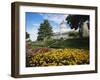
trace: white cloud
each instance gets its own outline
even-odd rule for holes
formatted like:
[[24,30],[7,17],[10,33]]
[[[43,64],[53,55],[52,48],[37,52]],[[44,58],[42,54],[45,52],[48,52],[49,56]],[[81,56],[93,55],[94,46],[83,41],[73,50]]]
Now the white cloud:
[[68,24],[67,23],[66,18],[68,15],[66,14],[40,14],[44,19],[48,19],[49,21],[53,21],[53,22],[58,24],[59,26],[55,25],[53,25],[53,32],[59,32],[60,31],[60,25],[59,25],[62,21],[66,22],[65,24],[66,26],[66,31],[68,32],[73,30],[71,29],[70,29]]
[[37,28],[33,26],[34,27],[31,27],[28,31],[28,32],[30,35],[30,39],[33,41],[37,40],[38,33],[38,29]]
[[58,24],[59,24],[64,20],[65,20],[68,15],[60,14],[39,14],[45,19],[49,19],[47,20],[52,21]]
[[53,27],[53,32],[55,33],[60,31],[59,27],[55,27],[57,26]]
[[30,35],[30,38],[32,41],[36,41],[37,39],[38,33],[38,29],[40,25],[41,24],[33,24],[33,25],[29,31],[28,31]]

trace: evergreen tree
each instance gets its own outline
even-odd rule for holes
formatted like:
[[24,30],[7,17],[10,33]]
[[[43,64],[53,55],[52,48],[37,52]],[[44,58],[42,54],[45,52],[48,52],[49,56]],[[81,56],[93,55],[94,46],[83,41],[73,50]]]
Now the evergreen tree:
[[38,30],[38,35],[37,40],[40,41],[44,40],[46,38],[50,39],[53,33],[52,32],[52,28],[48,20],[44,20],[44,22],[40,24],[40,28]]

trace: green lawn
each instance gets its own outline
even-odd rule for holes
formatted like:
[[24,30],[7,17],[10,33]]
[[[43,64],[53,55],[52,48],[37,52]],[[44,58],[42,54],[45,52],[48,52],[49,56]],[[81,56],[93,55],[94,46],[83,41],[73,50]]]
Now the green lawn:
[[57,48],[74,48],[85,49],[89,49],[89,38],[82,38],[84,39],[78,38],[73,38],[75,39],[70,39],[62,40],[64,39],[56,40],[51,40],[43,42],[39,41],[37,42],[33,42],[32,44],[34,48],[39,47],[44,47]]

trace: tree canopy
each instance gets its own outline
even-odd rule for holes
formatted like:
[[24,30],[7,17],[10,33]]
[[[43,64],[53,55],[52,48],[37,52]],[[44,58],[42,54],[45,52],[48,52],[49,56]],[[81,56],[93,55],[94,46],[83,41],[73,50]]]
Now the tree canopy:
[[68,24],[70,25],[71,29],[73,29],[74,27],[75,30],[79,28],[77,27],[82,27],[80,25],[87,20],[89,20],[89,16],[87,15],[69,15],[69,17],[68,15],[66,19]]
[[[73,29],[77,30],[79,27],[79,31],[81,38],[82,36],[82,30],[81,32],[83,23],[84,22],[87,20],[89,21],[89,15],[69,15],[69,17],[68,15],[66,19],[68,24],[70,25],[71,29]],[[89,28],[89,23],[88,26]]]
[[53,34],[52,28],[48,20],[44,20],[44,22],[40,24],[40,28],[38,30],[38,35],[37,40],[40,41],[44,40],[45,38],[49,38],[47,39],[51,38],[51,37]]

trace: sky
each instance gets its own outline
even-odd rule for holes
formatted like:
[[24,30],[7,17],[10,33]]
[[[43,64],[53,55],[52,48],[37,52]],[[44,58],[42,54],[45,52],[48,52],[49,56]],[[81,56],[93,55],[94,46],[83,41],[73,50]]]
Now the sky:
[[[66,14],[61,14],[47,13],[38,13],[30,12],[26,12],[26,33],[27,31],[30,35],[30,39],[33,41],[37,40],[38,32],[39,27],[41,23],[43,23],[44,20],[47,19],[52,27],[53,32],[59,32],[59,28],[61,27],[59,27],[61,22],[64,21],[66,22],[66,20],[65,20],[68,15]],[[68,32],[69,31],[71,30],[68,24],[66,24],[66,28]]]

